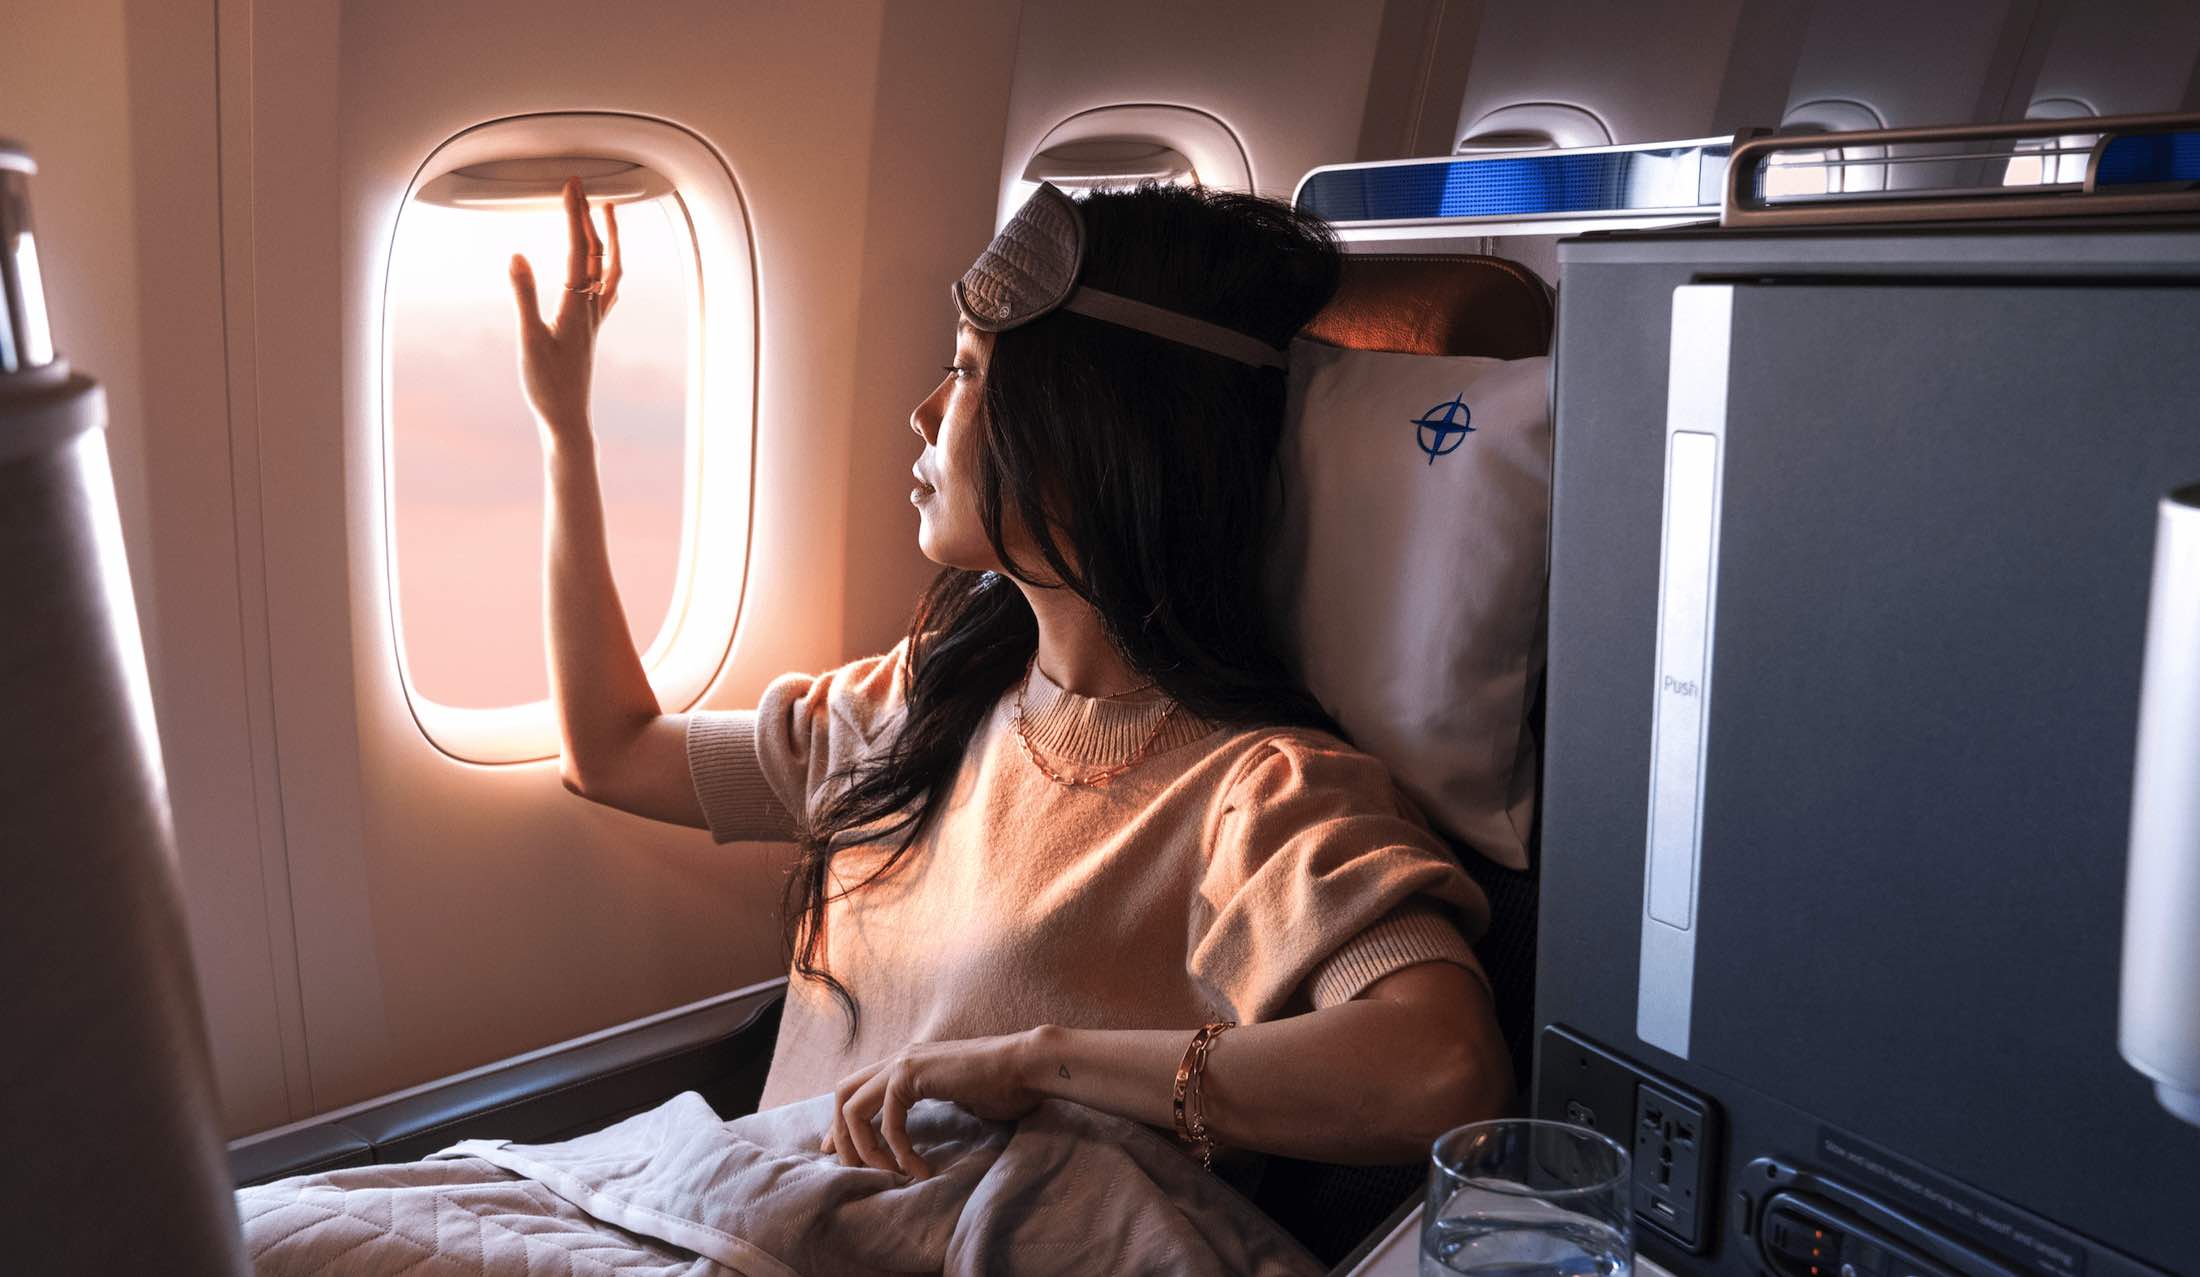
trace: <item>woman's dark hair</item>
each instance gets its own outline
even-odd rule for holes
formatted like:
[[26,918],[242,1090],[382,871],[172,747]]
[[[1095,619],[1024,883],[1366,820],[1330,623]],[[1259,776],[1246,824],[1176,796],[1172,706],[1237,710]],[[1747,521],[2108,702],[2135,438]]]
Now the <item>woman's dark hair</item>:
[[[978,512],[1002,566],[1018,580],[1065,587],[1093,606],[1124,661],[1198,717],[1221,724],[1337,727],[1290,671],[1273,643],[1260,593],[1274,459],[1283,426],[1285,374],[1060,309],[996,337],[984,384],[985,443],[978,464]],[[892,869],[934,819],[981,720],[1022,675],[1037,643],[1036,622],[1016,583],[995,572],[942,570],[920,599],[907,636],[907,715],[893,737],[830,780],[826,804],[800,836],[800,857],[787,886],[785,939],[798,973],[825,982],[845,1009],[852,1043],[858,1011],[851,993],[825,968],[820,947],[830,859],[843,847],[897,841],[893,854],[852,892]],[[1087,248],[1080,283],[1179,311],[1283,346],[1330,299],[1341,261],[1325,222],[1278,202],[1241,193],[1147,183],[1081,200]],[[1002,532],[1010,511],[1030,534],[1041,562],[1015,562]]]

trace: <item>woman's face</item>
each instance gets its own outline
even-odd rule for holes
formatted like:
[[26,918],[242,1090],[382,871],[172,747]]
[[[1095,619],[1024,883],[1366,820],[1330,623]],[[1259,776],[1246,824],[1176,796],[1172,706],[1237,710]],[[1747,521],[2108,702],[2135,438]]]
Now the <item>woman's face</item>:
[[[919,515],[918,545],[927,558],[944,566],[983,571],[1002,569],[978,513],[977,469],[985,432],[982,398],[986,370],[994,343],[993,336],[958,321],[954,357],[940,386],[911,413],[910,426],[927,446],[912,467],[917,484],[910,495]],[[1013,553],[1020,551],[1011,511],[1003,531]]]

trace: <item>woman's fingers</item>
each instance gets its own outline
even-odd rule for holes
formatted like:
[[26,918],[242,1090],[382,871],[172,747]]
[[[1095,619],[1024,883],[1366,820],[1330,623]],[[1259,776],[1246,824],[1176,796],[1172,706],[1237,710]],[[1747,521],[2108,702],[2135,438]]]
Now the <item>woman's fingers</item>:
[[600,277],[598,308],[599,319],[606,315],[616,302],[623,270],[618,227],[615,206],[607,203],[603,209],[609,249],[603,263],[604,269]]
[[842,1164],[852,1167],[867,1166],[920,1179],[932,1175],[931,1165],[918,1155],[906,1127],[906,1113],[919,1097],[906,1067],[880,1062],[849,1076],[836,1089],[830,1127],[820,1144],[821,1151],[836,1155]]
[[844,1105],[836,1102],[827,1139],[830,1151],[843,1165],[858,1166],[862,1164],[859,1158],[853,1153],[844,1116]]
[[833,1152],[845,1166],[857,1167],[865,1164],[856,1151],[849,1129],[848,1107],[854,1095],[876,1070],[877,1066],[873,1065],[846,1078],[836,1088],[831,1122],[827,1137],[827,1151]]
[[883,1071],[873,1074],[841,1107],[848,1138],[861,1164],[895,1173],[901,1169],[890,1154],[881,1147],[871,1118],[879,1106],[885,1087],[885,1075]]
[[514,254],[509,264],[509,276],[519,314],[519,320],[524,333],[533,333],[543,327],[531,264],[523,255]]
[[590,281],[588,267],[589,241],[588,220],[585,201],[578,178],[568,178],[563,190],[562,198],[568,224],[568,255],[565,285],[573,290],[586,289]]
[[565,283],[559,295],[556,326],[560,333],[594,328],[594,283],[590,276],[591,233],[586,203],[578,178],[569,178],[563,192],[563,201],[568,223],[568,247]]
[[563,191],[563,200],[568,222],[568,256],[565,286],[577,292],[588,290],[591,284],[590,260],[594,236],[580,182],[576,176],[568,179]]
[[902,1095],[895,1086],[889,1084],[885,1091],[880,1114],[880,1124],[884,1135],[902,1169],[914,1178],[922,1179],[930,1176],[931,1168],[916,1152],[906,1130],[906,1114],[915,1097]]

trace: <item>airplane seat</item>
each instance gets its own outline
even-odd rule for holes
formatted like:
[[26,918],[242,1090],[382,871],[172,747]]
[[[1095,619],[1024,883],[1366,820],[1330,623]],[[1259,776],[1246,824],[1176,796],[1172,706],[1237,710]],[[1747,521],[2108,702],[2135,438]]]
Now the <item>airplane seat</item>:
[[[1347,254],[1338,292],[1302,331],[1300,337],[1344,348],[1410,354],[1519,359],[1548,354],[1554,332],[1553,294],[1547,283],[1519,263],[1494,256],[1400,252]],[[1425,1163],[1358,1167],[1271,1156],[1251,1198],[1325,1263],[1335,1265],[1373,1235],[1402,1203],[1417,1198],[1424,1182]],[[1457,843],[1450,844],[1463,866],[1489,896],[1492,923],[1474,947],[1495,991],[1497,1018],[1511,1053],[1517,1085],[1525,1089],[1532,1061],[1539,873],[1532,825],[1528,870],[1508,869]],[[1543,696],[1539,685],[1529,715],[1530,729],[1540,741]]]
[[[0,1015],[12,1044],[0,1061],[0,1122],[20,1150],[7,1181],[7,1271],[242,1273],[244,1264],[221,1174],[212,1074],[147,669],[107,443],[106,391],[66,357],[68,333],[54,333],[35,256],[30,181],[39,169],[22,145],[0,137],[0,590],[15,609],[0,638],[0,845],[9,851],[8,891],[0,894]],[[128,1227],[114,1227],[117,1196],[131,1203]],[[120,1193],[94,1189],[127,1181]]]

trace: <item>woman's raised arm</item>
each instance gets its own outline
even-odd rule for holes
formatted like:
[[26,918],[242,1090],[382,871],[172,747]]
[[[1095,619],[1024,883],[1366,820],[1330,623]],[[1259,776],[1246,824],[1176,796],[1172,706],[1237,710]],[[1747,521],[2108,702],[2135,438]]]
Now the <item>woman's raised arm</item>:
[[610,566],[589,401],[595,331],[617,300],[621,269],[615,212],[604,208],[609,251],[597,235],[577,178],[563,190],[570,231],[566,270],[551,322],[542,320],[531,265],[515,254],[509,272],[519,312],[522,385],[541,429],[545,468],[545,616],[551,690],[561,727],[563,782],[582,796],[646,817],[699,827],[705,824],[685,756],[685,716],[663,714],[634,647]]

